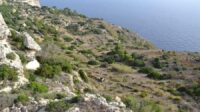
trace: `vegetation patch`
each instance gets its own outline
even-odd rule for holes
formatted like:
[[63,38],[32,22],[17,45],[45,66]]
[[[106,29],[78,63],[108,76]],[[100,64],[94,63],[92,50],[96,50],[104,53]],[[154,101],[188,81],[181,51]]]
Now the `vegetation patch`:
[[16,69],[13,68],[7,65],[0,65],[0,80],[5,80],[16,81],[18,79]]
[[159,105],[154,103],[155,102],[144,101],[140,101],[135,98],[132,96],[126,96],[128,97],[124,97],[123,100],[123,101],[126,105],[126,106],[135,112],[163,112],[163,110]]
[[140,73],[144,73],[148,75],[146,76],[153,79],[163,79],[163,75],[161,75],[161,73],[151,67],[144,67],[139,70]]
[[19,94],[16,100],[16,102],[21,102],[22,104],[26,104],[29,100],[29,99],[28,95],[27,95],[23,93]]
[[90,81],[89,80],[87,75],[83,70],[79,70],[79,74],[82,80],[86,82]]
[[42,76],[49,78],[53,78],[55,75],[59,75],[61,72],[62,71],[66,72],[71,73],[73,67],[72,66],[66,59],[58,58],[39,58],[39,60],[41,64],[41,68],[36,71],[36,74]]
[[11,60],[15,60],[16,59],[16,55],[12,52],[7,54],[6,53],[6,58]]
[[66,101],[60,101],[56,102],[51,102],[47,105],[46,110],[49,112],[67,112],[65,111],[72,107],[72,104],[71,104]]
[[126,65],[122,64],[115,63],[111,65],[113,70],[117,72],[126,73],[132,73],[133,71],[134,70],[130,67]]
[[32,83],[28,84],[28,88],[29,88],[35,93],[44,93],[48,92],[48,87],[45,85],[41,83],[37,82],[30,82]]

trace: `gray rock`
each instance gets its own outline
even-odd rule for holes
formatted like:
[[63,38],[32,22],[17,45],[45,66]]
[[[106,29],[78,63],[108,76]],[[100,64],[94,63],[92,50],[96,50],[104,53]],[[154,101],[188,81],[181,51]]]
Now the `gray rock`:
[[23,33],[24,37],[24,43],[25,47],[26,47],[31,50],[40,51],[41,49],[41,48],[34,40],[27,32],[25,32]]

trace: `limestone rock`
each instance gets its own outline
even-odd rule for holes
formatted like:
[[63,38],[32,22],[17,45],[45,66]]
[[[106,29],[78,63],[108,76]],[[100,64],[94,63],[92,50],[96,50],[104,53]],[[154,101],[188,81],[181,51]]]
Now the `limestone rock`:
[[0,40],[4,40],[3,39],[7,38],[7,36],[11,35],[10,29],[9,31],[7,24],[6,26],[6,24],[2,15],[1,14],[0,12]]
[[11,0],[14,2],[19,2],[26,3],[32,6],[41,7],[40,2],[39,0]]
[[36,70],[40,67],[40,63],[35,59],[36,60],[31,61],[27,64],[26,65],[26,69],[31,70]]
[[31,50],[40,51],[41,49],[41,48],[34,40],[27,32],[25,32],[23,33],[24,37],[24,44],[27,48]]

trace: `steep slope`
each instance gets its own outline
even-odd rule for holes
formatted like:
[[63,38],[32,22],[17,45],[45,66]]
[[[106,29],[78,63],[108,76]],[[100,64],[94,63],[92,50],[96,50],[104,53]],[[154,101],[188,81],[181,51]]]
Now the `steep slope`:
[[[121,27],[106,22],[100,19],[94,18],[88,18],[71,10],[66,8],[62,10],[55,8],[43,7],[41,8],[19,3],[14,3],[0,6],[0,10],[4,18],[1,17],[0,28],[2,40],[0,40],[1,52],[12,51],[17,58],[13,61],[8,62],[9,65],[18,65],[13,63],[18,62],[23,68],[24,75],[30,82],[17,89],[14,88],[11,92],[6,93],[0,92],[0,109],[4,112],[8,112],[12,110],[17,111],[24,111],[71,112],[136,112],[179,112],[181,111],[196,112],[200,109],[199,100],[199,91],[200,85],[199,81],[200,59],[200,53],[166,51],[156,48],[150,43],[135,33]],[[6,79],[1,84],[4,86],[9,86],[8,82],[13,82]],[[2,55],[0,63],[4,63],[7,58]],[[4,73],[0,71],[0,81]],[[3,71],[8,70],[0,66]],[[6,44],[7,48],[2,44]]]

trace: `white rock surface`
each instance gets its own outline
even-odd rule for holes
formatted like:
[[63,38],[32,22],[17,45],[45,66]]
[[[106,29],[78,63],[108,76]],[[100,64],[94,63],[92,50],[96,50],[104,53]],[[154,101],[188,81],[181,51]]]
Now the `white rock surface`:
[[30,35],[26,32],[23,33],[24,37],[24,43],[25,47],[26,47],[31,50],[40,51],[41,49],[41,48]]
[[40,67],[40,63],[35,59],[34,60],[29,62],[30,63],[27,63],[25,67],[27,68],[25,69],[32,70],[36,70]]
[[11,35],[11,33],[9,29],[8,28],[8,27],[5,22],[0,12],[0,40],[2,40],[6,38],[7,38],[7,36]]
[[81,108],[76,107],[72,107],[74,108],[71,108],[65,112],[81,112],[80,109]]
[[[10,45],[7,41],[7,38],[10,34],[11,36],[10,29],[9,31],[8,27],[5,22],[1,14],[0,15],[0,65],[5,64],[10,66],[14,68],[16,68],[18,75],[18,80],[17,82],[13,82],[14,87],[13,85],[12,87],[8,86],[0,89],[0,92],[9,92],[13,89],[15,89],[27,83],[28,81],[24,76],[24,72],[23,70],[24,68],[21,62],[20,57],[15,53],[16,52],[12,50]],[[16,58],[13,60],[7,59],[6,56],[9,53],[14,53],[14,54]]]
[[126,110],[126,105],[122,102],[112,102],[108,103],[105,98],[99,95],[91,94],[85,94],[84,99],[85,102],[93,102],[93,104],[97,106],[101,106],[106,107],[106,112],[133,112],[130,110]]
[[40,2],[39,0],[13,0],[11,1],[17,2],[21,2],[26,3],[32,6],[34,6],[41,7]]

